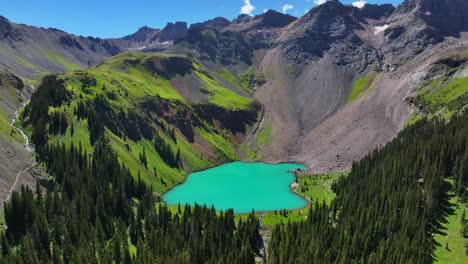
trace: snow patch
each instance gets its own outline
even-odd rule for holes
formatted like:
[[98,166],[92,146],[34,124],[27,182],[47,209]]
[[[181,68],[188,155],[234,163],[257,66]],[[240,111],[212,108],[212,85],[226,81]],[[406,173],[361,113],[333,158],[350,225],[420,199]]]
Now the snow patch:
[[389,25],[387,24],[383,26],[376,26],[375,28],[374,35],[376,35],[381,32],[385,31],[388,27],[389,29]]
[[353,6],[358,8],[361,9],[367,4],[367,1],[359,0],[361,1],[356,1],[352,3]]
[[141,50],[145,49],[146,47],[147,46],[143,46],[141,47],[133,48],[129,48],[130,51]]

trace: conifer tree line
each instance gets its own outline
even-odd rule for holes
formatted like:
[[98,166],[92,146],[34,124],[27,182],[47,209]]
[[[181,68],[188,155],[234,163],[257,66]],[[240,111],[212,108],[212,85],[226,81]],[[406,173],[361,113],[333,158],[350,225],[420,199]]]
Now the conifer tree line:
[[177,168],[181,167],[182,163],[181,162],[180,152],[179,148],[175,154],[170,144],[166,143],[164,139],[156,133],[155,137],[155,141],[154,145],[156,150],[165,163],[169,165],[170,167]]
[[4,208],[6,231],[0,235],[1,263],[255,263],[254,258],[260,251],[262,240],[259,234],[259,220],[252,214],[246,219],[235,223],[233,210],[217,213],[213,207],[189,206],[179,207],[177,212],[172,212],[162,204],[156,206],[160,200],[140,179],[134,180],[128,169],[119,164],[116,154],[112,152],[107,142],[99,140],[96,144],[94,152],[90,155],[82,150],[81,146],[47,145],[40,149],[39,160],[54,177],[55,182],[54,187],[45,192],[38,186],[34,191],[24,187],[20,192],[14,192],[10,201],[5,202]]
[[467,202],[468,172],[468,113],[458,116],[454,116],[448,124],[445,120],[428,121],[424,120],[406,129],[394,140],[381,149],[376,150],[362,160],[354,164],[349,176],[337,182],[333,187],[338,196],[330,206],[316,202],[311,208],[307,221],[276,227],[273,232],[269,252],[269,263],[393,263],[432,263],[435,243],[432,235],[439,231],[440,224],[448,203],[448,191],[455,191],[461,202]]

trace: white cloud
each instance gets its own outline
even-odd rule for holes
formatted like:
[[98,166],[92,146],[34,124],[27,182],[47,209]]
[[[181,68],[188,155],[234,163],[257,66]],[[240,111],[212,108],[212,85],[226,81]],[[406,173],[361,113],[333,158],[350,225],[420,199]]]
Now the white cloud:
[[263,13],[266,13],[268,10],[269,9],[263,9]]
[[285,4],[282,8],[283,13],[287,13],[289,10],[293,9],[293,5],[287,4]]
[[329,0],[314,0],[314,3],[317,5],[321,5],[327,2]]
[[241,7],[241,12],[239,13],[244,14],[251,15],[252,17],[252,11],[256,9],[255,8],[251,3],[250,0],[244,0],[244,6]]
[[359,0],[360,1],[356,1],[352,3],[353,6],[359,8],[363,8],[367,3],[367,1]]
[[311,9],[305,9],[305,14],[307,14],[310,10]]

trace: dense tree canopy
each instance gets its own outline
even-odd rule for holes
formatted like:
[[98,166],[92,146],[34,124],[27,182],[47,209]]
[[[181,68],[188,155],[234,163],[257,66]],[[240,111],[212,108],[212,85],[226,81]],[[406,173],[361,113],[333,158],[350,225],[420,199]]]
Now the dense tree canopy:
[[43,194],[39,186],[35,191],[23,187],[21,191],[13,193],[11,201],[5,203],[5,220],[7,228],[0,244],[2,249],[1,263],[113,263],[191,263],[254,263],[254,257],[262,246],[258,219],[252,214],[246,220],[235,223],[233,210],[217,213],[214,208],[185,206],[174,213],[163,205],[155,206],[159,201],[142,181],[133,179],[128,170],[118,164],[117,156],[109,149],[107,142],[98,141],[91,157],[79,147],[72,146],[68,149],[63,145],[46,146],[41,151],[40,160],[55,179],[54,187]]
[[434,244],[433,234],[438,231],[448,201],[447,192],[454,189],[462,201],[467,199],[468,171],[468,113],[455,117],[448,123],[444,120],[428,121],[424,120],[406,129],[392,142],[353,165],[352,170],[348,177],[341,180],[333,187],[338,196],[330,206],[317,203],[312,207],[307,221],[277,227],[273,232],[269,255],[270,263],[431,263]]

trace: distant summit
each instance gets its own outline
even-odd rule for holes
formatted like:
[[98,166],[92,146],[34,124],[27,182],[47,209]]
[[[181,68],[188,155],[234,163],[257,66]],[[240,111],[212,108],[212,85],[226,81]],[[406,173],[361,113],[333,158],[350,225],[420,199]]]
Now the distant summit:
[[133,34],[123,37],[123,39],[129,41],[133,41],[141,43],[147,42],[150,39],[154,37],[154,35],[161,33],[159,29],[154,29],[150,27],[145,26],[138,29],[138,31]]
[[210,27],[214,28],[219,29],[226,27],[230,24],[230,21],[227,19],[223,17],[217,17],[215,18],[210,20],[204,21],[206,22],[195,23],[191,25],[191,29],[193,27]]
[[258,20],[258,18],[262,19],[262,22],[264,26],[271,27],[283,27],[290,24],[291,23],[297,19],[296,17],[286,14],[281,13],[273,10],[269,10],[263,14],[256,17]]
[[188,28],[187,26],[187,22],[176,22],[174,23],[167,23],[166,27],[165,28],[161,30],[161,33],[159,39],[161,42],[166,41],[171,41],[184,36],[187,32]]
[[425,21],[428,25],[441,32],[442,34],[447,35],[458,36],[460,31],[468,31],[468,1],[464,0],[405,0],[395,11],[396,15],[407,14],[411,14]]
[[393,5],[389,4],[377,5],[371,4],[367,4],[360,8],[360,12],[361,14],[364,18],[368,18],[378,20],[389,17],[394,12],[395,8]]

